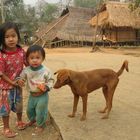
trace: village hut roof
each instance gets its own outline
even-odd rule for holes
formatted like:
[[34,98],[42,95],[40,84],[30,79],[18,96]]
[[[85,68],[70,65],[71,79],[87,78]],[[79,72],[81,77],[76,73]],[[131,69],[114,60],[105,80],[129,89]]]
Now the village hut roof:
[[[38,33],[35,34],[39,37],[41,37],[43,34],[43,39],[52,41],[56,37],[63,40],[78,41],[93,41],[93,37],[95,32],[95,30],[88,22],[95,14],[94,10],[93,9],[77,7],[69,7],[69,12],[64,19],[64,16],[59,18],[55,20],[51,23],[42,28]],[[58,22],[59,22],[54,28],[47,32],[50,28],[56,24]],[[58,21],[62,21],[60,22]]]
[[[140,10],[138,9],[134,11],[132,11],[129,7],[129,3],[127,3],[115,2],[111,1],[106,3],[100,8],[98,16],[98,26],[102,26],[100,27],[105,28],[109,27],[107,28],[118,27],[125,27],[140,28],[140,16],[138,11]],[[93,17],[89,22],[92,26],[95,26],[97,23],[97,15]]]

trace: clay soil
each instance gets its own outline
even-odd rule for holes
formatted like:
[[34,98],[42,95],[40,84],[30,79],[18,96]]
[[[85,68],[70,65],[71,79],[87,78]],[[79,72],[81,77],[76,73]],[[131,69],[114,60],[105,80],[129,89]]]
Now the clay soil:
[[[112,117],[113,120],[113,117],[116,121],[120,120],[119,122],[121,125],[121,120],[124,125],[128,126],[128,123],[133,123],[131,122],[132,120],[135,124],[135,130],[140,129],[140,121],[138,122],[134,119],[138,119],[137,115],[139,115],[140,117],[140,104],[137,99],[140,99],[140,97],[137,93],[139,92],[134,92],[135,91],[140,91],[140,86],[138,86],[138,82],[140,82],[140,67],[139,63],[140,57],[140,49],[120,49],[102,48],[98,51],[93,53],[91,53],[91,48],[87,47],[79,48],[74,48],[70,47],[72,48],[61,48],[45,49],[46,53],[46,59],[44,63],[46,65],[51,68],[53,72],[60,68],[71,68],[77,70],[89,69],[96,66],[99,68],[102,67],[109,67],[115,69],[120,67],[122,63],[122,60],[127,59],[130,63],[129,67],[133,66],[133,70],[131,67],[130,69],[130,73],[131,77],[129,76],[128,77],[129,81],[132,80],[132,83],[127,81],[127,75],[126,71],[123,78],[125,79],[122,84],[123,88],[118,89],[118,91],[124,88],[125,89],[129,89],[129,91],[133,89],[133,92],[128,96],[132,96],[130,97],[126,97],[126,93],[123,93],[120,98],[126,98],[127,102],[123,102],[123,101],[118,99],[118,95],[115,99],[121,101],[117,104],[116,102],[116,108],[123,109],[121,110],[116,109],[116,112],[114,111],[117,115]],[[55,119],[55,115],[53,118],[53,112],[52,114],[52,118],[49,122],[44,132],[40,135],[34,135],[34,130],[35,126],[26,129],[22,131],[18,131],[15,126],[16,118],[15,114],[11,112],[10,120],[10,124],[11,126],[18,134],[16,138],[13,138],[13,140],[24,140],[22,139],[29,140],[62,140],[61,134],[60,133],[56,128],[53,123],[52,119]],[[50,100],[50,111],[56,112],[54,107],[57,103],[57,99],[56,99],[54,94],[52,94],[56,92],[53,88],[52,93]],[[24,106],[23,119],[24,121],[28,121],[26,115],[26,109],[28,97],[28,95],[25,89],[24,90]],[[116,130],[120,133],[126,133],[121,137],[120,136],[120,140],[128,140],[124,135],[130,135],[128,130],[124,128],[122,132],[118,130]],[[136,136],[131,136],[130,140],[138,140]],[[121,114],[125,114],[126,115],[124,117],[129,121],[125,121],[125,118],[120,118]],[[5,140],[8,138],[4,138],[3,135],[0,135],[0,140]],[[70,89],[64,88],[62,92],[67,92],[68,89],[70,93]],[[111,138],[107,136],[111,135],[106,131],[106,133],[107,137],[104,139]],[[2,130],[2,123],[0,119],[0,130]],[[86,137],[85,140],[91,140],[90,137]],[[137,114],[135,115],[130,113],[132,111]],[[93,123],[95,123],[95,118],[94,119],[89,121],[94,121]],[[92,107],[91,109],[90,107],[89,112],[91,111],[92,113]],[[132,132],[132,135],[135,135],[135,132]],[[126,113],[130,112],[129,113],[128,117],[126,114]],[[98,130],[100,126],[96,126]],[[88,60],[86,62],[82,61],[84,60]],[[94,60],[93,64],[90,62]],[[63,111],[63,107],[62,106],[61,111]],[[65,117],[67,117],[67,114],[65,114]],[[75,128],[77,124],[75,122]],[[103,128],[107,130],[108,129],[109,128]],[[93,118],[92,114],[90,117]],[[71,106],[70,110],[72,108],[72,104]],[[112,130],[116,128],[111,128]],[[59,128],[59,124],[57,124],[58,126]],[[140,138],[140,134],[138,137]],[[113,140],[113,136],[111,139]],[[83,138],[79,138],[79,140],[81,139]],[[133,98],[136,97],[137,95],[137,98]],[[133,83],[136,82],[136,84]],[[64,121],[66,121],[65,118]],[[112,122],[115,123],[115,121]],[[101,133],[98,134],[101,135]],[[132,88],[134,87],[135,89]],[[120,106],[122,105],[123,107]],[[122,111],[124,110],[125,112]],[[64,139],[67,140],[69,139]]]

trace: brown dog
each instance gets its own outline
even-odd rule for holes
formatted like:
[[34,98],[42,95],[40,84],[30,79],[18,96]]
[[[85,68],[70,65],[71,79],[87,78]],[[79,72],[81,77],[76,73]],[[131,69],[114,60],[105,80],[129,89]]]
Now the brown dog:
[[87,103],[88,93],[92,92],[93,91],[102,87],[103,93],[106,101],[106,105],[104,109],[100,111],[100,113],[104,113],[107,111],[106,115],[102,117],[103,119],[108,118],[110,112],[112,107],[112,101],[114,93],[115,90],[119,81],[119,78],[118,78],[123,72],[125,68],[128,73],[128,62],[129,61],[125,60],[122,66],[118,72],[116,72],[110,69],[97,69],[89,71],[85,71],[79,72],[67,69],[63,69],[59,70],[53,74],[58,74],[57,76],[57,80],[54,86],[55,89],[59,88],[65,85],[69,85],[74,95],[74,99],[73,108],[72,114],[68,115],[70,117],[74,117],[77,109],[77,105],[79,100],[79,96],[83,97],[82,98],[83,106],[83,114],[80,120],[85,120],[86,118],[87,107]]

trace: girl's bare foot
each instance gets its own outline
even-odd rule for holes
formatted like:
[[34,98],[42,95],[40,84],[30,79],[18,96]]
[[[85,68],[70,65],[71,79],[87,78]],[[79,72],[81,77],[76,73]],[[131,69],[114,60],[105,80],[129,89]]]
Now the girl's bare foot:
[[2,133],[6,138],[12,138],[16,136],[17,134],[8,128],[6,129],[4,129]]
[[20,130],[24,130],[26,127],[27,126],[26,123],[25,123],[21,121],[20,121],[16,123],[17,129]]

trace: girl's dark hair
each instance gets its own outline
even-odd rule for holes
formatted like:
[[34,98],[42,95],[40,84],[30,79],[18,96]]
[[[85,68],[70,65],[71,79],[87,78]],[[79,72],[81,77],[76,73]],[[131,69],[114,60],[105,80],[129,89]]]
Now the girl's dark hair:
[[27,50],[26,55],[26,60],[28,58],[31,53],[36,52],[40,52],[42,54],[43,58],[44,61],[45,57],[45,50],[43,49],[44,48],[38,45],[34,45],[30,46]]
[[21,38],[20,39],[20,35],[18,27],[16,24],[17,23],[11,22],[7,22],[3,23],[0,27],[0,46],[3,46],[4,48],[5,44],[5,35],[6,31],[10,29],[14,29],[17,34],[18,38],[18,42],[19,42]]

